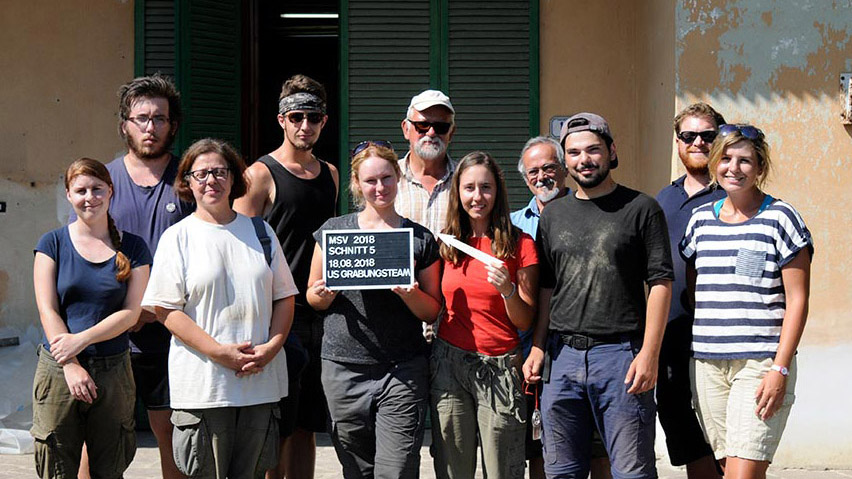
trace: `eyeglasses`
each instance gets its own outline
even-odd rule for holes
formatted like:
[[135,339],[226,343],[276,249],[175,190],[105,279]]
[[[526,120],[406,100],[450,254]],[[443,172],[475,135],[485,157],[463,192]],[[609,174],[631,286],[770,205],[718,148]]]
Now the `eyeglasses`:
[[736,132],[738,132],[745,138],[751,140],[764,140],[764,133],[760,129],[750,125],[742,124],[724,124],[719,127],[719,134],[724,137]]
[[535,180],[538,176],[541,171],[546,175],[552,175],[558,170],[560,165],[557,163],[548,163],[538,168],[531,168],[526,171],[526,175],[529,180]]
[[307,118],[308,122],[312,124],[317,124],[321,123],[324,118],[323,114],[319,112],[310,112],[306,113],[302,112],[290,112],[286,114],[287,120],[291,123],[296,125],[300,124]]
[[677,134],[677,138],[687,144],[692,144],[699,135],[704,143],[712,143],[715,139],[718,134],[717,130],[707,130],[698,132],[692,131],[682,131]]
[[134,117],[129,117],[126,119],[136,124],[139,128],[143,129],[147,128],[149,122],[153,122],[154,128],[160,128],[164,126],[171,121],[168,116],[162,115],[149,116],[147,115],[138,115]]
[[444,122],[415,121],[410,119],[406,119],[409,123],[413,125],[416,131],[421,134],[426,134],[432,127],[437,135],[441,135],[445,134],[449,131],[452,126],[452,123]]
[[187,172],[184,177],[190,177],[194,178],[197,182],[202,182],[207,181],[208,175],[212,174],[216,180],[223,180],[227,178],[230,170],[230,168],[224,167],[216,167],[218,168],[202,169]]
[[390,149],[392,151],[394,150],[392,145],[390,141],[384,140],[366,140],[368,141],[363,141],[354,147],[352,150],[351,156],[353,157],[363,151],[370,146],[377,146],[377,147]]

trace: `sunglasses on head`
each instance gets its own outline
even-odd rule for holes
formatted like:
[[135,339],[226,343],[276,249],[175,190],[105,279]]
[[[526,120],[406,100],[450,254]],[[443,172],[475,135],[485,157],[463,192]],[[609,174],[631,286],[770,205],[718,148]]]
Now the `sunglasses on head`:
[[367,140],[361,142],[355,146],[352,150],[351,156],[353,157],[365,150],[368,146],[373,146],[390,149],[392,151],[394,150],[392,145],[390,141],[384,140]]
[[696,138],[700,137],[704,143],[712,143],[718,134],[717,130],[707,130],[698,132],[692,131],[682,131],[677,134],[677,138],[687,144],[692,144]]
[[441,135],[445,134],[449,131],[452,126],[452,123],[444,122],[439,122],[417,121],[407,119],[408,122],[413,125],[415,129],[418,133],[423,134],[427,133],[432,127],[437,135]]
[[324,116],[321,112],[310,112],[306,113],[302,112],[290,112],[285,115],[288,121],[293,124],[301,124],[307,117],[308,122],[314,124],[318,124],[323,121]]
[[751,140],[764,140],[764,133],[760,129],[750,125],[724,124],[719,127],[719,134],[724,137],[736,132],[740,133],[742,137]]

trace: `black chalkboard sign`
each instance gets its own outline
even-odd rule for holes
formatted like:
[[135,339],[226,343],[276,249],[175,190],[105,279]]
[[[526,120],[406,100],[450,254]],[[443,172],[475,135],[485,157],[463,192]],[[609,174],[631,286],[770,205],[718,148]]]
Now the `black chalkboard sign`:
[[352,289],[388,289],[398,286],[410,287],[414,284],[413,228],[399,228],[388,230],[328,230],[323,232],[323,277],[328,288],[333,290]]

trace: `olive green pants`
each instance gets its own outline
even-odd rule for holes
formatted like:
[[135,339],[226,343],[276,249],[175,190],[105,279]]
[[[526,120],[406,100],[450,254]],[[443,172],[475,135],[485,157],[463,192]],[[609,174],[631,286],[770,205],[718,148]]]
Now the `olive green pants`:
[[90,404],[72,398],[62,368],[47,351],[40,346],[38,363],[33,386],[33,424],[31,432],[35,440],[35,458],[36,472],[40,478],[77,478],[83,443],[87,445],[90,473],[93,478],[120,478],[132,461],[136,450],[136,440],[134,424],[135,387],[131,371],[129,351],[117,355],[105,357],[77,357],[80,363],[90,375],[97,388],[97,398]]
[[439,479],[467,479],[475,476],[477,443],[481,444],[484,475],[490,479],[523,479],[525,463],[526,402],[523,396],[520,372],[521,354],[517,352],[496,356],[489,356],[459,349],[440,339],[435,339],[431,360],[431,393],[433,449],[436,475]]

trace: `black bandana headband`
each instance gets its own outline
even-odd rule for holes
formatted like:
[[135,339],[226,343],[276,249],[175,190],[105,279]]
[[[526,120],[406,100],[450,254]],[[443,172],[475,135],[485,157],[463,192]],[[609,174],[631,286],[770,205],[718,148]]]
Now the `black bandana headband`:
[[296,110],[311,111],[315,111],[326,115],[326,106],[324,101],[317,96],[309,93],[299,92],[283,98],[279,101],[279,114],[285,114],[290,111]]

